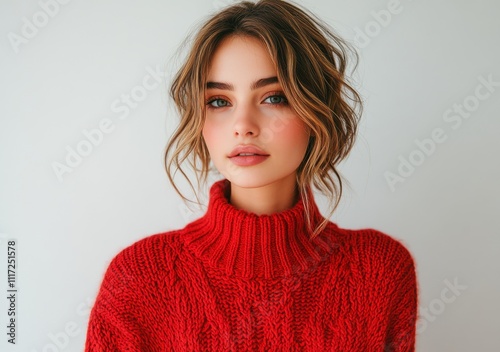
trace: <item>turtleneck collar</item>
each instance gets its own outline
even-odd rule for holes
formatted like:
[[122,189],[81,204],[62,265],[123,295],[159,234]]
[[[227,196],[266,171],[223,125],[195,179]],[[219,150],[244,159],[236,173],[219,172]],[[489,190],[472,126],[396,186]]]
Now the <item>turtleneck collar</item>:
[[[303,200],[300,195],[293,207],[270,215],[259,215],[236,208],[229,202],[230,182],[225,178],[214,183],[210,188],[209,201],[206,213],[200,218],[190,223],[184,228],[183,235],[186,244],[196,256],[208,265],[218,269],[230,276],[250,278],[272,278],[288,276],[307,271],[327,258],[336,245],[324,230],[311,241],[307,227]],[[311,218],[313,227],[323,220],[311,192],[310,203]],[[331,222],[328,226],[337,226]]]

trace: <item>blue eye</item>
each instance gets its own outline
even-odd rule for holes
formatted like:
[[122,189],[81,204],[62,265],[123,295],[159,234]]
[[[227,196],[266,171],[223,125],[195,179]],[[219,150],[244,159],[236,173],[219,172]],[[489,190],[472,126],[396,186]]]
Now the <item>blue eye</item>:
[[282,104],[286,104],[288,102],[286,98],[287,97],[285,97],[281,95],[273,95],[268,97],[263,101],[274,105]]
[[217,98],[208,102],[207,104],[214,108],[218,108],[225,107],[229,105],[227,101],[223,99]]

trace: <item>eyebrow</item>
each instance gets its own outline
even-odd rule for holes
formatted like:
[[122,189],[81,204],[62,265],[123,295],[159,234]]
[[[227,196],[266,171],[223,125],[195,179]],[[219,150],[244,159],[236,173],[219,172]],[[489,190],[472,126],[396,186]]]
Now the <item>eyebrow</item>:
[[[264,87],[265,86],[276,83],[279,83],[278,79],[275,75],[274,77],[271,77],[260,79],[251,84],[251,89],[253,90]],[[208,89],[214,89],[227,90],[234,91],[234,87],[232,84],[220,82],[207,82],[206,87]]]

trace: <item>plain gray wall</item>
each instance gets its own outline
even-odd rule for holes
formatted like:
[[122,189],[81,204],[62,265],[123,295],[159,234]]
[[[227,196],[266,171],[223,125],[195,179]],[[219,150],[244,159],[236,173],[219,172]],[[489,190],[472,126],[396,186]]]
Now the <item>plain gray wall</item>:
[[[121,249],[146,236],[182,227],[204,211],[189,212],[168,182],[162,163],[163,149],[178,120],[166,95],[175,51],[193,25],[230,1],[77,1],[49,0],[17,2],[3,0],[0,4],[1,61],[0,194],[0,289],[6,294],[6,239],[17,239],[18,332],[16,348],[7,343],[5,332],[0,340],[1,351],[82,351],[89,312],[108,263]],[[494,0],[396,1],[305,0],[298,2],[313,11],[360,48],[360,66],[353,79],[367,102],[356,147],[339,169],[350,184],[332,221],[349,228],[374,227],[403,241],[415,257],[419,279],[421,320],[418,329],[417,351],[496,351],[500,343],[499,267],[500,247],[500,189],[499,144],[500,74],[499,21],[500,3]],[[68,164],[66,157],[78,148],[86,155],[79,160],[73,155],[66,171],[58,177],[53,165]],[[0,300],[0,326],[7,326],[7,299]],[[324,213],[326,203],[319,194],[316,199]],[[102,139],[92,130],[103,129]]]

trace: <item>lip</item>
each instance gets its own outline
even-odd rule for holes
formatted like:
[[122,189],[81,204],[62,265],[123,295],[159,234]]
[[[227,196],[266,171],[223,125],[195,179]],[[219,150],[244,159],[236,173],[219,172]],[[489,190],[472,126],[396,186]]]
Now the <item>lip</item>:
[[[228,156],[230,158],[235,158],[233,157],[242,158],[259,157],[266,157],[270,155],[266,153],[266,152],[255,146],[251,145],[237,145],[231,152]],[[241,153],[249,153],[256,154],[256,156],[239,156],[237,155]]]
[[250,166],[258,164],[266,160],[269,156],[270,155],[255,155],[251,156],[235,156],[230,158],[231,162],[239,166]]

